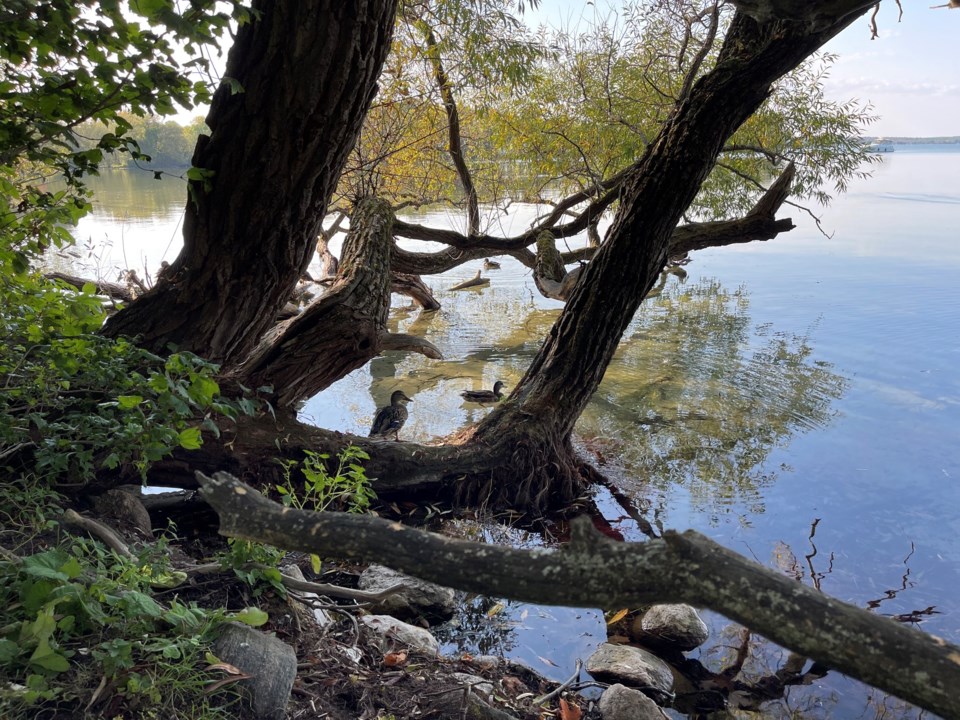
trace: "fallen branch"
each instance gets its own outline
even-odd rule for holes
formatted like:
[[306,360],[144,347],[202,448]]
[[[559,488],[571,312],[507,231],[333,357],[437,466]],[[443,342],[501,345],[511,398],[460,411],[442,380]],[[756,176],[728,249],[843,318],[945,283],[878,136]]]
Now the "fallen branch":
[[127,286],[112,282],[100,280],[93,280],[67,274],[60,272],[50,272],[43,275],[48,279],[61,281],[70,285],[80,290],[86,285],[92,283],[95,287],[95,292],[100,295],[104,295],[113,299],[131,303],[134,299],[134,295]]
[[[403,585],[397,584],[378,591],[367,591],[352,589],[330,584],[313,582],[305,580],[280,572],[280,583],[288,589],[305,592],[310,592],[320,595],[364,602],[380,600],[402,591]],[[184,566],[176,568],[188,576],[214,574],[228,571],[218,561],[201,565]],[[243,564],[239,569],[248,570],[253,569],[266,570],[275,568],[264,564],[251,562]]]
[[597,533],[588,522],[574,522],[571,543],[560,549],[521,550],[448,538],[371,516],[300,511],[281,507],[227,473],[217,472],[212,478],[196,473],[202,494],[220,515],[220,534],[265,542],[284,548],[363,562],[377,562],[403,572],[453,588],[527,602],[578,607],[633,607],[654,602],[684,602],[713,610],[760,633],[780,645],[943,716],[960,718],[960,648],[827,596],[742,557],[695,532],[666,532],[662,538],[641,543],[617,543]]
[[117,554],[128,559],[135,558],[128,546],[113,529],[100,522],[80,515],[72,509],[67,509],[63,516],[64,521],[70,525],[86,531],[102,541]]

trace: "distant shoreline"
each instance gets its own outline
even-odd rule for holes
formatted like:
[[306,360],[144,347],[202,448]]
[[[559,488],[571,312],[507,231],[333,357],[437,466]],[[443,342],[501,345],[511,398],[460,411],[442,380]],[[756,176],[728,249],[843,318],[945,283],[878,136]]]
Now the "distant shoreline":
[[960,143],[960,136],[922,137],[906,137],[884,136],[876,137],[863,137],[863,141],[869,144],[900,145],[929,144],[956,144]]

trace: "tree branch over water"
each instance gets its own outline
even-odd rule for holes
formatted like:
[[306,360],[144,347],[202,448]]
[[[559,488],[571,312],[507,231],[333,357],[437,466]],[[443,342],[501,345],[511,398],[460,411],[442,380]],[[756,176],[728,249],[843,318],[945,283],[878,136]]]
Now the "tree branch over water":
[[960,717],[960,647],[841,602],[742,557],[695,532],[666,532],[662,538],[641,543],[617,543],[597,533],[588,522],[574,522],[571,544],[559,549],[522,550],[447,538],[368,515],[308,512],[281,507],[227,473],[217,472],[211,478],[197,472],[202,494],[221,516],[220,534],[353,561],[380,563],[409,574],[453,588],[528,602],[583,607],[632,607],[653,602],[686,602],[719,612],[787,648],[943,716]]

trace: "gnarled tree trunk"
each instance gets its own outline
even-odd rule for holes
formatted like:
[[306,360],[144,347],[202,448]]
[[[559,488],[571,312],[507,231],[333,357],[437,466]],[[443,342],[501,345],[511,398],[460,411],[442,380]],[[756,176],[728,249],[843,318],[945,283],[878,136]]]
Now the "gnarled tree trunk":
[[359,202],[353,214],[351,227],[344,242],[336,280],[327,293],[307,307],[301,314],[271,329],[236,374],[241,381],[253,387],[272,386],[276,403],[288,406],[323,389],[376,356],[380,352],[381,337],[386,331],[391,286],[390,257],[392,242],[392,210],[384,200],[368,198]]
[[192,164],[207,174],[207,181],[192,181],[184,225],[184,249],[154,289],[109,320],[104,331],[111,336],[138,336],[143,346],[163,352],[169,343],[229,366],[241,363],[273,321],[309,262],[327,205],[376,89],[376,81],[390,45],[397,0],[303,0],[299,2],[257,0],[252,7],[257,20],[240,27],[227,64],[225,81],[216,92],[207,121],[212,133],[198,142]]

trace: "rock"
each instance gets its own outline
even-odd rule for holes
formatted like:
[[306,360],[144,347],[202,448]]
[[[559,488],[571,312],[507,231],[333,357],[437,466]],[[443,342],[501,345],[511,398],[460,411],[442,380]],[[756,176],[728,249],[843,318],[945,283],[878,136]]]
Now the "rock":
[[439,644],[432,634],[422,628],[407,624],[391,616],[385,615],[367,615],[360,618],[363,623],[382,636],[394,640],[416,652],[433,657],[439,653]]
[[456,609],[453,590],[402,574],[383,566],[371,565],[361,575],[358,582],[361,590],[377,592],[398,585],[403,586],[399,591],[380,600],[372,602],[370,606],[371,612],[388,615],[407,620],[423,617],[431,621],[442,621],[450,618]]
[[286,716],[286,708],[297,671],[297,658],[293,649],[275,637],[239,623],[230,622],[224,625],[221,634],[214,643],[213,651],[221,660],[235,666],[252,677],[239,682],[249,692],[255,717],[259,720],[283,720]]
[[113,488],[94,498],[93,505],[97,514],[109,521],[116,521],[122,529],[134,530],[143,538],[153,538],[150,516],[139,497],[140,491],[139,487],[124,486],[120,488]]
[[621,683],[633,687],[648,688],[669,694],[673,686],[673,675],[668,665],[650,652],[634,646],[603,643],[587,661],[586,671],[601,682]]
[[494,691],[494,686],[492,682],[480,676],[464,673],[451,673],[451,678],[459,682],[465,686],[469,686],[472,692],[476,693],[484,700],[489,702],[493,695]]
[[666,647],[682,651],[687,651],[697,648],[708,640],[709,630],[695,609],[686,604],[663,604],[652,606],[639,618],[634,621],[630,629],[631,638],[654,647]]
[[599,702],[599,707],[603,720],[664,720],[665,716],[654,701],[641,692],[627,687],[621,684],[613,684],[603,692]]

